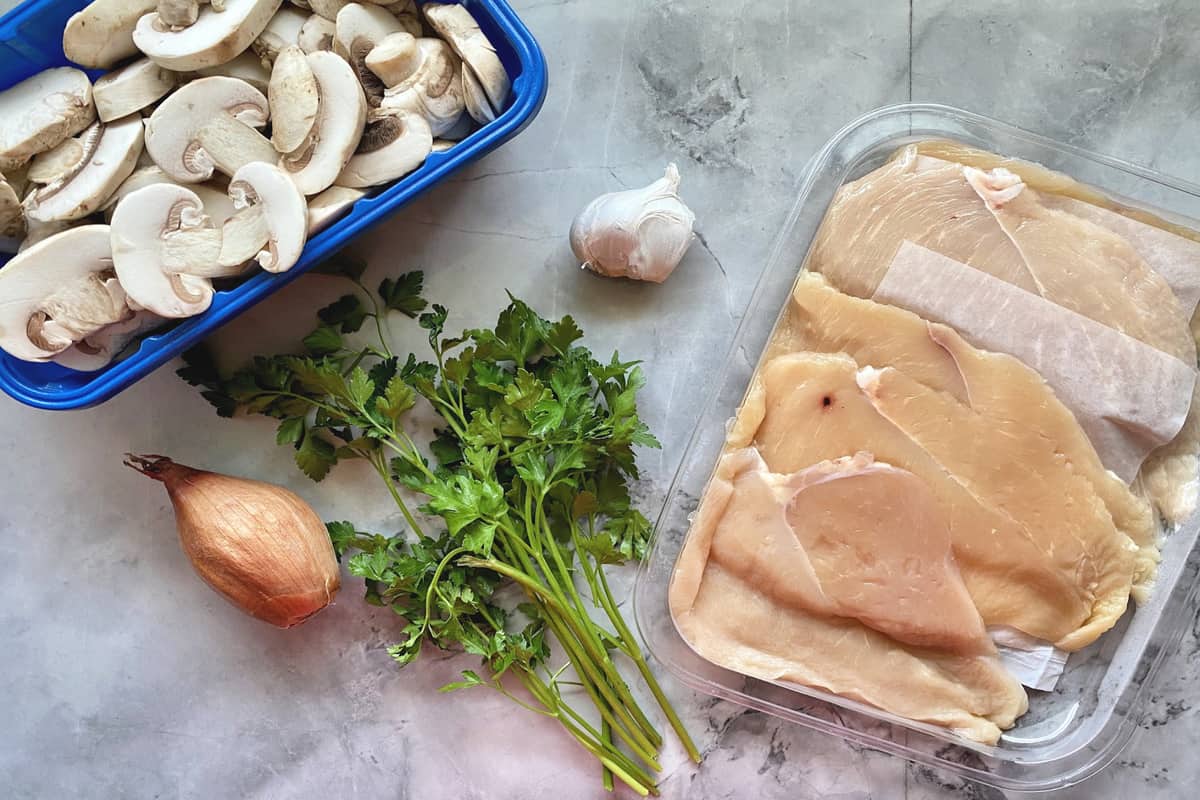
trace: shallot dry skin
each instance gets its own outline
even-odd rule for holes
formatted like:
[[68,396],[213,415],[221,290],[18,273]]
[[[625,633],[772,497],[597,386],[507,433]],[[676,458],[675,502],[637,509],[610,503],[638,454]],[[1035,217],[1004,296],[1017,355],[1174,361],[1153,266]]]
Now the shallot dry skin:
[[337,561],[325,526],[315,511],[293,492],[273,484],[218,474],[181,465],[164,456],[126,454],[124,464],[166,485],[175,513],[181,545],[202,580],[245,613],[283,629],[298,625],[330,604],[341,584]]

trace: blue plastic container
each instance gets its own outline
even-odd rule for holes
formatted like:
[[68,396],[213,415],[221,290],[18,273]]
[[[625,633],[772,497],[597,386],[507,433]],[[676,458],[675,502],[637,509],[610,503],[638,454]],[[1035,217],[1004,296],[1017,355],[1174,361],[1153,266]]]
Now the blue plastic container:
[[[260,272],[235,288],[217,293],[209,310],[166,331],[145,338],[136,352],[103,370],[90,373],[76,372],[51,363],[26,363],[0,351],[0,389],[29,406],[53,410],[83,408],[104,402],[207,336],[213,330],[306,272],[366,229],[383,221],[406,203],[461,168],[500,146],[527,126],[540,110],[547,88],[547,65],[536,40],[504,0],[465,0],[466,5],[494,45],[512,80],[512,96],[502,115],[444,153],[433,153],[419,170],[357,202],[350,212],[309,241],[298,264],[282,275]],[[87,0],[28,0],[0,20],[0,89],[6,88],[44,69],[69,64],[62,52],[61,35],[68,17],[87,4]]]

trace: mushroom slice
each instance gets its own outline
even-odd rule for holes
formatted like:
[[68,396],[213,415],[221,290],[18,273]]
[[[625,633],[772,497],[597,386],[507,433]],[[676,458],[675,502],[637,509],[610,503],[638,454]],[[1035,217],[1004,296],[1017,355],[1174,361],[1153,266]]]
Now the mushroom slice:
[[398,32],[389,35],[380,41],[367,55],[364,60],[368,68],[389,88],[396,86],[418,72],[422,63],[422,54],[415,37],[406,32]]
[[405,32],[415,37],[421,37],[423,33],[423,27],[420,13],[414,0],[401,0],[394,3],[386,4],[387,9],[395,16]]
[[482,125],[494,121],[497,115],[485,91],[472,70],[464,63],[461,75],[466,111],[471,118]]
[[451,140],[440,138],[433,141],[431,152],[434,153],[440,153],[445,152],[453,148],[458,142]]
[[127,319],[113,323],[86,337],[55,356],[51,359],[61,366],[78,371],[93,372],[102,369],[122,355],[140,337],[157,329],[166,324],[166,320],[148,311],[142,310],[133,313]]
[[[178,184],[157,165],[137,168],[118,188],[102,207],[106,220],[111,221],[112,212],[124,197],[143,187],[158,184]],[[203,206],[204,211],[218,226],[235,213],[233,202],[224,189],[205,183],[200,184],[191,184],[187,187],[198,196]]]
[[96,123],[80,136],[84,154],[76,167],[53,182],[36,190],[25,198],[24,205],[27,218],[39,222],[78,220],[97,211],[134,169],[143,145],[143,125],[140,117],[131,116],[109,123]]
[[67,138],[79,133],[95,120],[91,83],[86,73],[68,66],[43,71],[0,93],[0,170],[9,170],[23,164],[36,154],[54,147]]
[[414,39],[417,49],[416,68],[388,89],[380,107],[406,110],[421,114],[429,122],[434,136],[440,136],[453,129],[462,117],[465,109],[464,93],[461,79],[462,65],[454,51],[442,40],[430,38]]
[[307,232],[309,237],[314,236],[350,210],[354,203],[366,195],[364,190],[340,186],[335,184],[308,200],[307,208],[308,220]]
[[179,30],[190,26],[197,21],[201,3],[200,0],[158,0],[156,9],[159,23],[173,30]]
[[[464,62],[464,89],[469,100],[472,90],[465,85],[473,78],[490,108],[492,118],[504,109],[511,89],[510,80],[492,44],[465,7],[457,4],[427,3],[422,9],[429,24],[454,50]],[[474,117],[481,123],[491,121]],[[482,108],[477,103],[476,110],[482,112]]]
[[138,48],[161,66],[178,71],[196,70],[217,65],[231,60],[246,49],[261,34],[280,5],[282,0],[226,0],[224,10],[218,11],[208,5],[200,9],[197,21],[188,27],[176,31],[163,24],[157,13],[147,14],[139,19],[133,37]]
[[69,229],[80,226],[78,222],[72,221],[64,221],[42,222],[28,221],[26,236],[21,242],[17,252],[22,252],[38,243]]
[[397,179],[421,166],[432,150],[433,136],[429,125],[422,115],[406,111],[381,110],[374,112],[375,119],[368,125],[356,153],[336,180],[339,185],[354,188],[370,187]]
[[158,0],[95,0],[69,18],[62,37],[63,51],[68,59],[84,67],[106,69],[139,52],[133,40],[133,31],[142,16],[155,10]]
[[84,147],[78,138],[68,138],[54,147],[33,157],[29,163],[26,175],[29,181],[40,186],[52,183],[71,173],[80,165],[84,158]]
[[99,78],[93,86],[93,97],[100,120],[106,122],[138,112],[158,101],[175,87],[177,74],[160,66],[148,59],[143,58]]
[[210,278],[182,272],[185,266],[213,264],[220,249],[220,232],[212,227],[197,196],[186,187],[168,184],[158,184],[142,188],[126,196],[114,211],[111,226],[112,261],[118,278],[131,302],[162,317],[181,318],[200,314],[211,305],[213,294]]
[[[226,222],[222,231],[224,239],[219,259],[221,263],[239,264],[253,257],[265,271],[276,273],[287,271],[298,262],[307,239],[308,216],[305,199],[287,173],[275,165],[258,162],[245,165],[230,181],[229,193],[239,213]],[[252,247],[254,251],[245,256],[244,247]]]
[[263,31],[250,47],[259,56],[265,66],[270,68],[281,51],[288,46],[297,44],[304,24],[311,15],[291,6],[284,6],[276,12]]
[[297,43],[306,54],[319,51],[327,51],[332,50],[336,27],[335,23],[316,14],[312,14],[302,26],[298,37]]
[[252,51],[246,51],[230,61],[222,64],[197,70],[195,74],[204,77],[222,76],[236,78],[248,83],[257,90],[265,95],[268,91],[270,71]]
[[14,187],[6,180],[0,177],[0,237],[11,239],[21,239],[25,232],[25,221],[21,202]]
[[130,315],[126,295],[114,275],[109,240],[109,227],[105,225],[87,225],[65,231],[44,240],[13,257],[0,271],[0,348],[16,358],[27,361],[46,361],[80,339]]
[[337,17],[333,51],[348,61],[362,85],[369,107],[379,106],[386,87],[366,65],[365,60],[369,52],[390,34],[402,32],[402,26],[390,12],[379,6],[351,3],[342,8]]
[[216,168],[229,175],[251,160],[274,160],[277,156],[269,141],[254,129],[267,124],[269,103],[264,95],[244,81],[224,76],[212,76],[187,83],[164,100],[146,122],[146,147],[156,164],[175,180],[182,183],[195,183],[208,180]]
[[275,60],[268,95],[272,124],[272,145],[281,154],[290,153],[302,147],[308,139],[316,123],[319,107],[319,89],[311,68],[304,53],[298,45],[292,44],[282,49]]
[[315,195],[334,183],[342,169],[353,156],[363,134],[367,109],[362,89],[346,61],[331,52],[319,51],[306,56],[317,82],[320,95],[318,118],[310,143],[301,149],[283,157],[279,164],[290,176],[303,195]]
[[350,3],[350,0],[309,0],[308,4],[312,12],[330,21],[335,21],[340,10]]

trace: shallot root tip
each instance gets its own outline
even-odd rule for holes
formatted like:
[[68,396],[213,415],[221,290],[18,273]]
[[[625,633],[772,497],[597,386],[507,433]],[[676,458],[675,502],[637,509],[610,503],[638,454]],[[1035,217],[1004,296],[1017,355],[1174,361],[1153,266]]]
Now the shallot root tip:
[[147,476],[157,480],[164,480],[166,469],[175,464],[170,458],[156,454],[136,455],[126,452],[124,456],[123,464]]

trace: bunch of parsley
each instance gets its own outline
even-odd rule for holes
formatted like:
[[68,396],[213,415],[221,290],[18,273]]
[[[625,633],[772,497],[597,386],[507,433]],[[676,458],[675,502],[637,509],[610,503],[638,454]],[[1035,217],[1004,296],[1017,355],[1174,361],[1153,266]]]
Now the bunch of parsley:
[[[401,666],[416,660],[424,643],[478,654],[483,666],[442,690],[481,686],[500,692],[528,710],[553,717],[603,765],[605,786],[611,789],[614,774],[641,794],[654,793],[661,737],[633,697],[613,658],[618,653],[630,658],[694,760],[701,757],[655,679],[612,594],[603,567],[642,558],[650,531],[649,522],[631,503],[629,480],[637,477],[634,446],[660,446],[637,415],[636,394],[645,381],[637,362],[600,361],[577,343],[583,334],[570,316],[552,323],[512,296],[494,327],[445,337],[446,309],[421,299],[421,272],[386,280],[372,293],[361,283],[362,265],[340,262],[327,269],[350,279],[358,289],[318,312],[321,324],[303,340],[301,354],[258,357],[230,376],[222,377],[204,351],[192,351],[179,374],[202,391],[223,417],[247,412],[278,418],[277,443],[294,447],[296,465],[318,482],[340,461],[363,458],[375,469],[408,523],[410,535],[386,536],[363,532],[347,521],[327,525],[339,557],[354,551],[347,568],[365,580],[367,602],[389,607],[405,620],[402,639],[388,651]],[[383,321],[390,310],[415,318],[428,335],[432,360],[401,359],[390,350]],[[441,419],[427,458],[401,424],[420,396],[430,403]],[[601,719],[598,727],[564,699],[562,686],[580,686]],[[411,511],[400,486],[424,499],[418,510],[441,521],[445,530],[427,531]],[[376,342],[361,347],[348,339],[371,320]],[[518,585],[525,602],[504,604],[497,593],[503,585]],[[558,641],[560,665],[553,666],[546,634]],[[589,605],[610,622],[611,630],[592,621]]]

